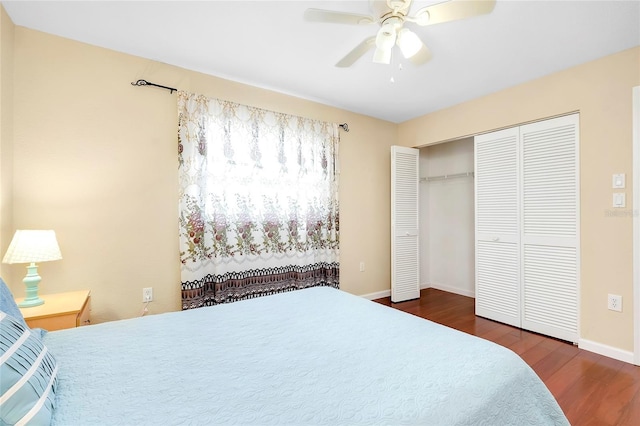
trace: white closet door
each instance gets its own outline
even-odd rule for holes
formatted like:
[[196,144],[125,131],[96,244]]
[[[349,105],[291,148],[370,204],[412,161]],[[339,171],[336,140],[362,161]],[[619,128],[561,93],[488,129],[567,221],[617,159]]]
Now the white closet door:
[[578,162],[579,118],[576,114],[531,124],[520,127],[522,150],[522,271],[523,287],[522,304],[523,308],[522,327],[534,331],[576,343],[578,338],[579,242],[579,185]]
[[520,246],[519,215],[518,143],[519,129],[513,128],[475,137],[475,159],[476,275],[476,314],[485,317],[520,327],[521,323]]
[[419,276],[418,215],[419,156],[419,150],[415,149],[396,146],[391,146],[391,153],[391,291],[391,302],[398,302],[419,298],[420,294]]

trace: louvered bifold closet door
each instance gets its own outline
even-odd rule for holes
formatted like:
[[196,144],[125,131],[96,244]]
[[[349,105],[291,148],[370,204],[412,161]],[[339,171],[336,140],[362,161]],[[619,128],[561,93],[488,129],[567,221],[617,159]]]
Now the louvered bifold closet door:
[[396,146],[391,146],[391,258],[391,302],[398,302],[419,298],[420,294],[419,276],[418,215],[419,156],[419,150],[415,149]]
[[579,239],[579,213],[578,135],[579,127],[578,114],[566,116],[520,127],[521,134],[523,178],[522,201],[522,221],[523,309],[522,324],[523,328],[573,342],[578,341]]
[[475,303],[477,315],[520,327],[521,312],[520,307],[520,242],[518,196],[518,140],[519,132],[517,127],[475,137],[475,179],[476,279],[476,296]]

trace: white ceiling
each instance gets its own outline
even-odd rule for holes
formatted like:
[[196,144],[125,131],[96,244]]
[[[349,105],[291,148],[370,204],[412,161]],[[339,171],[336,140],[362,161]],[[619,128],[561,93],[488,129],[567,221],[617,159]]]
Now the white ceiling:
[[[464,20],[423,27],[405,24],[420,36],[432,51],[433,60],[418,67],[394,53],[392,65],[373,64],[371,51],[350,68],[337,68],[333,65],[364,39],[377,33],[377,24],[358,26],[304,22],[304,9],[315,8],[370,14],[368,1],[230,1],[1,1],[15,24],[181,67],[289,94],[397,123],[629,48],[640,45],[640,1],[498,1],[492,14]],[[415,0],[411,10],[438,2]]]

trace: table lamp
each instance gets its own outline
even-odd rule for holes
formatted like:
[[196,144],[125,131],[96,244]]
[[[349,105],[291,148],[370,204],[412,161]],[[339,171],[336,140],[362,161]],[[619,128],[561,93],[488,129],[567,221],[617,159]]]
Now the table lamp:
[[3,259],[3,263],[11,264],[22,263],[30,263],[27,267],[27,273],[23,281],[26,287],[26,296],[23,302],[19,303],[18,306],[23,307],[31,307],[44,304],[44,300],[38,297],[38,288],[41,278],[38,274],[36,262],[50,261],[62,259],[61,253],[53,230],[17,230]]

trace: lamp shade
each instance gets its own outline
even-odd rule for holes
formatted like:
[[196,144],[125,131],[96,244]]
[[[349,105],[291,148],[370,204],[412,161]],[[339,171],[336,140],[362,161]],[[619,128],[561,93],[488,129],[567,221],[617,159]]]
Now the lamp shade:
[[51,230],[17,230],[3,259],[3,263],[11,264],[50,261],[63,259],[56,238],[55,231]]

